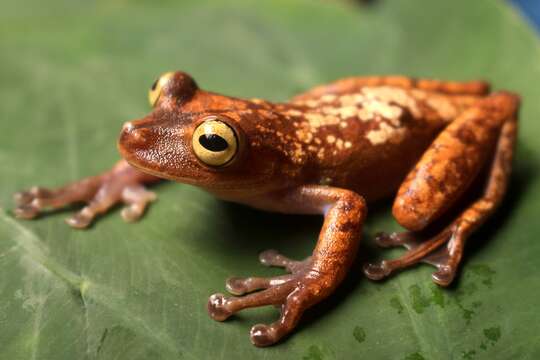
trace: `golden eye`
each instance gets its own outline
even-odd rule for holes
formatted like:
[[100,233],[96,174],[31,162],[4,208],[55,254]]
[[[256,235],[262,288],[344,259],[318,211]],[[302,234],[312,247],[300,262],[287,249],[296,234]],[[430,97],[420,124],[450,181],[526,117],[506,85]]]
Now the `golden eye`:
[[174,72],[169,72],[162,74],[153,84],[148,94],[148,98],[151,106],[153,107],[156,105],[159,98],[162,92],[163,88],[171,79],[174,75]]
[[195,130],[192,139],[192,146],[197,158],[206,164],[212,166],[222,166],[230,162],[237,153],[238,143],[237,137],[233,129],[225,123],[213,117],[201,123]]

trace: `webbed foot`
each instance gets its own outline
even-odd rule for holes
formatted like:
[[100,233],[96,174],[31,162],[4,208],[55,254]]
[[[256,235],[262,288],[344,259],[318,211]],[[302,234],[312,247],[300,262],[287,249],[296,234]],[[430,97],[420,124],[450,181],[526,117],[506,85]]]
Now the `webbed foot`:
[[[328,295],[333,289],[333,281],[329,277],[319,273],[312,268],[311,258],[301,261],[292,260],[273,250],[269,250],[260,254],[259,259],[263,265],[281,267],[287,270],[290,274],[267,278],[258,277],[236,278],[229,278],[226,282],[226,287],[229,292],[235,295],[245,295],[237,297],[228,297],[219,293],[212,295],[208,302],[208,312],[214,320],[223,321],[238,311],[248,308],[269,305],[274,305],[280,307],[281,313],[279,320],[271,324],[257,324],[252,327],[250,333],[251,342],[255,345],[260,347],[274,344],[292,331],[296,326],[304,310]],[[263,290],[255,293],[247,294],[257,290]]]
[[396,259],[388,260],[383,260],[377,263],[366,263],[363,269],[366,276],[373,280],[380,280],[389,276],[396,271],[409,267],[420,262],[428,263],[438,268],[432,275],[433,281],[439,285],[444,286],[448,286],[454,279],[462,255],[463,245],[465,238],[465,234],[461,232],[458,225],[453,224],[428,240],[423,241],[418,234],[412,232],[392,233],[380,233],[376,235],[375,241],[378,246],[386,248],[390,247],[403,246],[408,250],[405,254]]
[[121,161],[108,172],[98,176],[89,177],[57,189],[49,189],[41,187],[33,187],[26,191],[15,193],[13,197],[16,207],[13,212],[17,218],[26,219],[34,219],[48,210],[62,208],[72,204],[81,203],[87,204],[82,209],[66,220],[67,224],[75,228],[87,228],[98,215],[106,212],[117,204],[122,202],[126,205],[121,214],[125,221],[135,221],[141,217],[149,203],[156,199],[156,195],[145,188],[142,184],[158,181],[155,177],[143,173],[127,164],[125,161]]

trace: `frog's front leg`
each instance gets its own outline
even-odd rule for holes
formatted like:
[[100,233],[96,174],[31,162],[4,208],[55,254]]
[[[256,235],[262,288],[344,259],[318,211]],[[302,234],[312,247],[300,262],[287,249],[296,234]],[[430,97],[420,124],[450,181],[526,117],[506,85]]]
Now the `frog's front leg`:
[[17,206],[14,211],[16,217],[26,219],[31,219],[36,217],[45,210],[62,208],[75,203],[87,203],[85,207],[65,221],[74,228],[84,228],[90,225],[96,216],[107,211],[122,201],[126,206],[122,211],[122,217],[127,221],[135,221],[141,216],[149,203],[155,200],[155,194],[145,189],[144,185],[156,182],[159,178],[144,173],[132,167],[124,160],[120,160],[111,170],[100,175],[86,178],[57,189],[48,189],[40,187],[34,187],[26,191],[19,192],[14,195],[14,200]]
[[[437,284],[445,286],[450,284],[454,278],[463,253],[465,241],[487,218],[496,209],[506,190],[510,172],[517,127],[517,115],[519,100],[516,96],[508,93],[498,93],[479,101],[477,105],[463,113],[441,133],[403,183],[394,204],[393,213],[400,224],[412,231],[404,233],[382,234],[376,237],[377,243],[383,247],[396,246],[405,246],[408,250],[403,256],[397,259],[383,261],[377,264],[365,264],[364,271],[369,278],[376,280],[389,276],[393,272],[423,261],[439,268],[433,275],[433,279]],[[438,234],[426,241],[420,241],[419,232],[448,210],[464,193],[488,161],[491,161],[482,194]]]
[[235,278],[227,280],[227,288],[235,295],[262,289],[262,291],[240,297],[226,297],[221,294],[215,294],[210,297],[208,304],[208,312],[214,320],[223,321],[236,312],[246,308],[268,305],[281,306],[281,315],[279,320],[269,325],[255,325],[251,330],[251,341],[258,346],[267,346],[275,343],[289,333],[296,327],[303,312],[332,293],[345,276],[355,257],[360,239],[361,229],[366,213],[366,206],[362,197],[351,191],[337,188],[321,186],[305,186],[274,197],[271,201],[280,205],[273,207],[283,212],[292,213],[324,214],[325,218],[318,242],[311,257],[301,262],[291,260],[273,251],[263,252],[260,257],[261,262],[266,265],[285,267],[292,274],[271,278]]

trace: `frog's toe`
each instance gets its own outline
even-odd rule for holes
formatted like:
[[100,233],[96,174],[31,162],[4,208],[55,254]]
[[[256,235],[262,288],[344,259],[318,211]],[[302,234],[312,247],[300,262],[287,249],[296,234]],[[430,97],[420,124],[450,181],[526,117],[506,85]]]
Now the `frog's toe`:
[[13,194],[13,200],[17,207],[18,206],[25,205],[29,203],[33,198],[33,197],[29,192],[25,191],[21,191]]
[[393,233],[380,232],[375,235],[374,240],[377,246],[384,248],[390,248],[395,247],[402,246],[410,250],[418,246],[421,242],[420,237],[416,234],[407,230],[406,232],[391,232]]
[[265,290],[240,297],[226,297],[222,294],[218,293],[210,296],[208,303],[208,310],[209,314],[214,320],[223,321],[233,314],[243,309],[247,308],[270,305],[277,305],[281,304],[286,296],[290,293],[293,286],[290,282],[287,282],[282,284],[271,287]]
[[54,191],[44,188],[35,186],[26,191],[16,192],[13,196],[13,200],[15,203],[16,207],[13,212],[17,218],[26,219],[31,219],[35,218],[44,210],[48,208],[55,208],[62,204],[62,198]]
[[126,206],[122,210],[121,215],[123,219],[127,222],[134,222],[140,219],[144,215],[145,211],[149,204],[157,199],[157,197],[155,193],[147,190],[143,185],[137,184],[138,185],[127,186],[123,189],[122,194],[122,199]]
[[81,229],[89,227],[96,215],[89,207],[86,207],[65,220],[67,224],[74,228]]
[[15,217],[22,219],[32,219],[38,216],[39,214],[39,209],[34,206],[30,204],[24,204],[16,207],[13,211]]
[[53,197],[54,193],[53,191],[46,188],[35,186],[30,188],[30,189],[26,191],[16,192],[13,196],[14,201],[16,205],[26,205],[32,202],[33,200],[38,199],[50,198]]
[[252,327],[250,331],[250,340],[255,346],[262,347],[273,345],[290,333],[298,324],[302,314],[309,305],[314,295],[309,288],[296,287],[284,300],[281,307],[281,314],[278,320],[269,325],[263,324],[258,324]]
[[269,288],[270,287],[282,284],[292,279],[294,277],[290,274],[286,275],[278,276],[266,278],[262,277],[248,277],[244,278],[234,277],[228,278],[226,281],[226,288],[228,292],[234,295],[241,295],[255,291]]
[[275,250],[267,250],[260,253],[259,260],[263,265],[283,268],[291,274],[266,278],[262,277],[245,277],[247,278],[232,277],[226,280],[226,288],[228,292],[234,295],[240,295],[282,284],[293,279],[292,275],[304,271],[310,264],[310,257],[309,257],[302,261],[293,260],[281,254]]
[[131,205],[126,206],[122,209],[121,214],[122,217],[124,221],[129,222],[134,222],[140,219],[144,213],[144,209],[143,209],[139,206],[135,204],[131,204]]
[[383,247],[402,246],[408,249],[406,253],[397,259],[387,260],[383,260],[377,263],[368,263],[364,265],[363,270],[366,276],[373,280],[380,280],[386,278],[394,272],[411,266],[420,262],[428,263],[436,267],[437,271],[433,273],[432,278],[435,283],[442,286],[447,286],[452,282],[455,277],[458,265],[461,259],[463,245],[465,238],[465,234],[459,230],[459,226],[450,226],[445,229],[433,237],[425,241],[421,241],[421,237],[417,234],[411,232],[377,235],[376,242]]
[[455,277],[456,273],[456,268],[453,266],[445,264],[442,264],[438,266],[438,270],[432,274],[432,278],[435,283],[441,286],[448,286],[452,282]]
[[294,273],[303,270],[310,261],[311,258],[309,257],[301,261],[293,260],[281,254],[275,250],[267,250],[260,253],[259,260],[263,265],[284,268],[289,272]]
[[268,266],[285,267],[294,261],[284,256],[277,251],[278,250],[271,249],[263,251],[259,255],[259,260],[263,265]]
[[275,329],[268,325],[264,324],[257,324],[252,327],[250,331],[250,340],[255,346],[262,347],[268,346],[273,344],[277,342],[277,338]]
[[259,278],[252,277],[248,278],[231,277],[226,280],[226,289],[230,294],[235,295],[242,295],[247,293],[253,291],[260,289],[265,288],[264,284],[261,285],[257,284]]
[[384,278],[390,274],[391,272],[387,265],[387,262],[383,260],[379,263],[368,263],[364,264],[363,270],[365,274],[369,279],[374,280],[380,280]]
[[89,196],[95,192],[93,188],[87,188],[92,191],[90,195],[88,191],[83,191],[75,186],[69,185],[64,187],[56,189],[51,189],[35,186],[25,191],[18,192],[13,195],[13,199],[15,203],[14,215],[18,218],[25,219],[32,219],[48,210],[58,209],[74,203],[83,202],[87,200]]
[[392,233],[380,232],[375,235],[374,240],[377,246],[384,248],[395,247],[393,246],[401,245],[396,241],[395,237],[396,233]]
[[234,313],[228,309],[227,304],[228,306],[227,299],[224,295],[220,293],[216,293],[209,297],[207,306],[208,312],[211,318],[217,321],[224,321]]

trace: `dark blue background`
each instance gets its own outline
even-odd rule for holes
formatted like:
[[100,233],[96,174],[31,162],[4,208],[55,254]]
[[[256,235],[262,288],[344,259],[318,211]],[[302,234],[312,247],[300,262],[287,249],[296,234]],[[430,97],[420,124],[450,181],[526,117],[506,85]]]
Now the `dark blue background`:
[[510,0],[521,12],[527,19],[532,24],[533,24],[536,29],[540,31],[540,0]]

